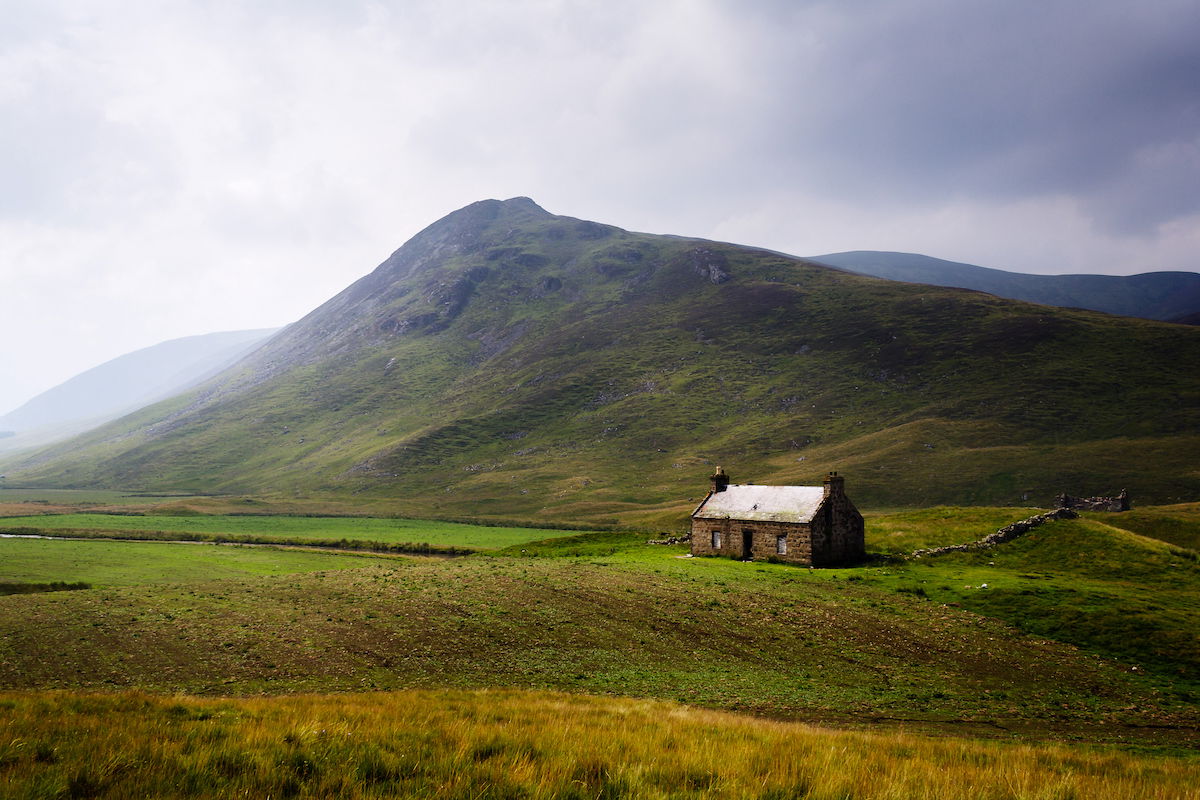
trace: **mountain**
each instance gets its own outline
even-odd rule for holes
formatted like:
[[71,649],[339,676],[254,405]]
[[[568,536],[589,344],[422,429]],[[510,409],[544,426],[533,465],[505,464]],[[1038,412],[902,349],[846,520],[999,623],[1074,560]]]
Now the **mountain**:
[[276,329],[264,329],[216,333],[175,339],[129,353],[90,369],[35,397],[16,409],[0,417],[0,430],[10,435],[0,439],[0,451],[42,444],[77,434],[132,411],[184,391],[217,374],[265,340]]
[[853,251],[813,257],[814,261],[857,273],[891,280],[972,289],[1008,298],[1056,306],[1090,309],[1113,314],[1186,323],[1185,317],[1200,315],[1200,274],[1189,272],[1156,272],[1127,276],[1083,274],[1069,275],[1035,275],[1010,272],[943,260],[917,254],[873,251]]
[[12,484],[352,497],[363,503],[387,503],[398,513],[676,524],[703,494],[713,465],[723,464],[735,482],[817,483],[829,468],[847,475],[847,491],[859,506],[1048,502],[1059,491],[1085,495],[1129,489],[1135,503],[1196,498],[1200,487],[1194,455],[1200,448],[1200,329],[1034,305],[969,291],[878,280],[776,253],[731,244],[640,233],[549,213],[527,198],[475,202],[424,229],[371,272],[222,374],[193,390],[79,437],[0,464]]

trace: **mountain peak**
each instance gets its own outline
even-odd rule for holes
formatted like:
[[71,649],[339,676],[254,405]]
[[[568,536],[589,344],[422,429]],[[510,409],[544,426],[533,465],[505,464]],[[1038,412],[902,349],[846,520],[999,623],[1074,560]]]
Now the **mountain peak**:
[[487,199],[474,202],[448,214],[419,233],[418,238],[427,232],[451,226],[472,228],[488,224],[503,218],[511,218],[515,221],[520,218],[531,219],[545,219],[553,216],[529,197],[519,196],[505,200]]
[[515,197],[505,200],[488,199],[477,201],[450,213],[422,230],[395,252],[380,266],[380,270],[396,277],[410,275],[424,264],[451,255],[466,253],[478,248],[487,230],[499,222],[512,226],[527,222],[549,219],[553,216],[528,197]]
[[503,206],[507,207],[536,213],[540,215],[550,216],[549,212],[547,212],[542,208],[531,198],[524,196],[517,196],[500,202]]

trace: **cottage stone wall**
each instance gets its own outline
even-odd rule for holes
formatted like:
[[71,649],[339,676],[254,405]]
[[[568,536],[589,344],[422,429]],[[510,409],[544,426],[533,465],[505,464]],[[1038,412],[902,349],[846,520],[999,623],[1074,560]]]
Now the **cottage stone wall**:
[[[865,558],[864,519],[843,491],[844,481],[835,473],[831,473],[825,483],[825,495],[810,521],[804,523],[724,518],[693,518],[691,530],[691,553],[698,556],[722,556],[739,559],[772,560],[811,566],[829,566],[858,562]],[[728,484],[728,477],[719,468],[714,478],[714,492],[723,491]],[[786,552],[780,553],[778,548],[780,536],[786,537]],[[713,533],[720,533],[720,546],[713,547]]]
[[863,518],[844,493],[836,492],[827,497],[812,520],[812,566],[821,566],[857,562],[865,557],[865,528]]
[[[773,558],[779,561],[808,565],[812,563],[812,544],[809,524],[756,521],[700,519],[693,519],[692,524],[691,551],[695,555],[711,555],[742,559],[765,560]],[[778,536],[786,536],[786,554],[777,553]],[[748,555],[744,549],[744,534],[747,530],[751,535],[751,551]],[[721,533],[721,547],[712,548],[712,532]]]

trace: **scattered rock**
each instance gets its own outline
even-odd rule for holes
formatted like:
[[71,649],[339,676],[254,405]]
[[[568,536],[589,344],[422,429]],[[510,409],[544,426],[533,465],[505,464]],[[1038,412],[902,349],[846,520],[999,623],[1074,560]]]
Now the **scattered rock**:
[[671,537],[664,539],[656,539],[648,540],[646,544],[659,545],[667,545],[686,544],[691,542],[691,534],[681,535],[682,536]]

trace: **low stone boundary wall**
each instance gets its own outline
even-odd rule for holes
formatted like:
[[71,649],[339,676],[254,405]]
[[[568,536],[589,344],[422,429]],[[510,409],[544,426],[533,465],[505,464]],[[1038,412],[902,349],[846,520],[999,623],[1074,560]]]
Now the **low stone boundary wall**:
[[1073,519],[1079,516],[1076,512],[1068,508],[1059,508],[1053,511],[1033,516],[1013,523],[979,540],[964,544],[917,550],[910,554],[909,558],[917,558],[955,552],[965,552],[990,548],[1013,540],[1025,534],[1030,530],[1047,522],[1060,519]]

